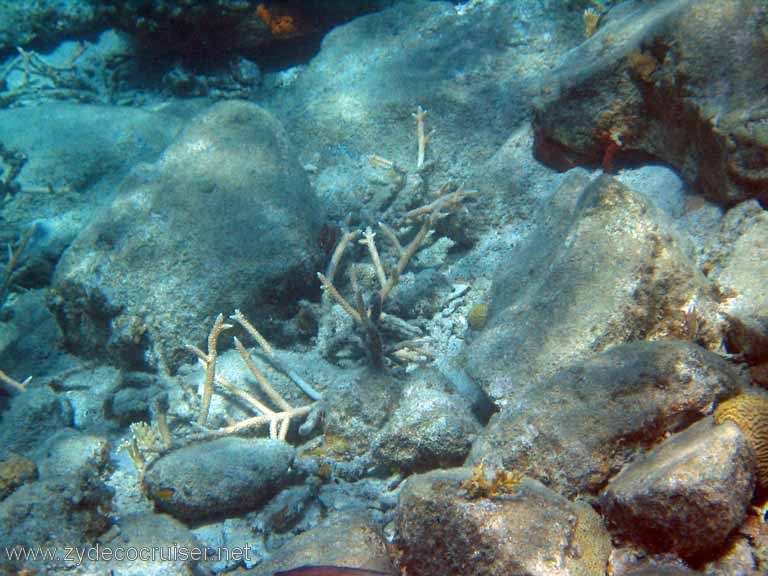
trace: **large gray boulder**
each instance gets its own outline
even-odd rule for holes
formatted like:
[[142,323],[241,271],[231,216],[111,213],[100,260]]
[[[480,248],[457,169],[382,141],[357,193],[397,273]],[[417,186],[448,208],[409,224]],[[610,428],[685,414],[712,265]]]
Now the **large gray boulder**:
[[655,3],[636,0],[621,4],[606,16],[598,32],[569,54],[545,82],[533,109],[537,158],[561,170],[581,163],[600,163],[609,147],[618,147],[618,157],[653,156],[677,168],[686,181],[710,199],[727,205],[752,197],[768,199],[768,130],[765,124],[764,88],[754,79],[764,77],[768,64],[764,50],[764,10],[751,0],[670,0]]
[[666,433],[678,430],[703,417],[714,403],[734,395],[742,382],[737,371],[720,357],[693,344],[681,342],[636,342],[620,345],[591,359],[574,365],[535,386],[522,389],[502,411],[494,416],[474,445],[468,461],[519,470],[570,496],[586,493],[596,493],[631,459],[662,439]]
[[73,408],[67,399],[46,386],[38,387],[33,385],[24,392],[13,396],[10,403],[10,408],[3,413],[2,426],[0,430],[0,454],[6,455],[10,453],[28,454],[39,447],[45,440],[57,432],[73,425]]
[[519,398],[522,389],[537,385],[570,363],[588,358],[613,345],[632,340],[672,338],[696,341],[715,350],[721,342],[720,321],[714,312],[716,291],[694,264],[690,246],[677,232],[670,220],[646,198],[607,176],[590,182],[583,176],[574,175],[556,192],[537,231],[522,245],[508,249],[506,261],[493,280],[490,323],[468,349],[468,372],[496,403],[502,406]]
[[270,114],[251,103],[231,101],[217,104],[195,118],[155,164],[138,168],[123,181],[114,202],[76,238],[57,268],[51,302],[70,348],[83,355],[108,356],[122,365],[139,368],[165,366],[173,371],[183,359],[185,344],[201,344],[217,314],[241,307],[257,325],[270,316],[269,304],[279,298],[290,298],[317,268],[317,236],[323,224],[323,213],[295,156],[286,132]]

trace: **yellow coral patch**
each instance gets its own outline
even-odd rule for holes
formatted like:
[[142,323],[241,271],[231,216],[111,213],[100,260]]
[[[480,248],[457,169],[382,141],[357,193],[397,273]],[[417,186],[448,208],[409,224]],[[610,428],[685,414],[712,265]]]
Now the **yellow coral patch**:
[[474,330],[481,330],[487,323],[489,308],[487,303],[480,303],[472,307],[467,316],[467,321],[470,327]]
[[735,422],[749,440],[757,456],[757,467],[758,481],[762,487],[768,487],[768,398],[751,394],[741,394],[720,404],[714,413],[715,421],[719,424],[728,421]]

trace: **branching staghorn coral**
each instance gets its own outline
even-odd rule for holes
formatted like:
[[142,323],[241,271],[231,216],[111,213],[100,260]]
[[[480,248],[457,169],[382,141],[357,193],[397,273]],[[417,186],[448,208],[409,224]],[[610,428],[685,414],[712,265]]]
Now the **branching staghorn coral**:
[[13,276],[18,266],[20,257],[26,249],[32,236],[33,236],[36,230],[36,224],[32,224],[24,233],[21,237],[18,242],[17,248],[14,250],[11,244],[8,245],[8,260],[2,284],[0,284],[0,310],[4,304],[13,281]]
[[16,380],[8,375],[4,371],[0,370],[0,381],[11,389],[17,392],[25,392],[27,387],[32,378],[28,376],[25,380],[21,381]]
[[417,123],[417,141],[418,145],[417,166],[417,170],[423,169],[425,162],[426,148],[433,133],[425,134],[425,125],[426,111],[420,106],[418,106],[417,111],[413,116]]
[[44,186],[22,186],[17,180],[20,173],[28,159],[25,154],[17,150],[9,148],[0,143],[0,173],[3,175],[0,178],[0,201],[6,202],[11,200],[16,194],[23,193],[45,194],[46,193],[68,193],[72,191],[72,186],[66,185],[55,189],[52,184],[48,183]]
[[[329,297],[338,303],[365,335],[366,346],[372,365],[379,367],[383,366],[385,355],[395,362],[408,363],[417,363],[431,360],[433,356],[416,338],[422,333],[418,330],[413,334],[413,328],[404,321],[384,314],[382,307],[411,260],[423,244],[437,222],[460,209],[464,200],[476,194],[449,181],[433,193],[434,200],[394,217],[399,226],[421,223],[415,235],[407,245],[403,246],[396,231],[384,222],[378,222],[379,230],[395,252],[395,264],[386,270],[375,239],[376,234],[370,226],[362,230],[349,231],[346,227],[335,249],[326,273],[317,273],[324,291],[324,302]],[[423,197],[427,192],[426,171],[432,164],[426,161],[426,150],[433,132],[427,133],[425,127],[426,112],[420,105],[412,116],[416,119],[417,154],[415,171],[410,173],[392,161],[377,155],[372,155],[369,160],[374,167],[388,170],[393,179],[395,196],[407,187],[418,197]],[[349,273],[353,302],[344,297],[333,280],[347,247],[356,240],[367,248],[379,288],[366,304],[357,282],[357,266],[351,266]],[[379,328],[385,324],[399,334],[407,336],[407,340],[385,350]]]
[[[435,193],[438,197],[432,202],[408,212],[404,217],[407,222],[421,221],[421,226],[411,241],[404,248],[394,230],[380,221],[379,227],[382,232],[394,249],[397,257],[395,265],[386,273],[375,239],[376,235],[369,226],[362,234],[363,238],[359,242],[367,247],[380,288],[370,299],[366,306],[358,285],[355,265],[350,268],[351,286],[355,300],[353,305],[342,295],[333,283],[333,278],[321,273],[317,274],[325,293],[335,300],[352,319],[365,335],[371,360],[374,366],[382,367],[385,351],[377,324],[382,318],[382,307],[411,260],[417,252],[436,222],[462,207],[463,199],[476,194],[447,184]],[[431,354],[416,343],[401,343],[389,351],[395,359],[404,362],[414,362],[421,358],[431,358]],[[344,233],[334,253],[331,269],[334,273],[350,241],[360,236],[360,231]]]
[[[104,100],[90,80],[87,73],[78,69],[77,61],[88,48],[88,44],[82,42],[64,65],[58,66],[48,62],[34,51],[29,51],[17,46],[19,55],[10,61],[0,72],[0,108],[10,106],[21,100],[43,98],[96,103]],[[24,80],[18,85],[8,89],[8,77],[16,69],[22,70]]]
[[[270,438],[285,440],[292,419],[305,417],[316,407],[315,403],[298,407],[293,406],[283,398],[260,369],[247,349],[237,337],[233,337],[234,344],[244,363],[262,391],[278,409],[273,409],[247,391],[237,386],[224,376],[216,373],[217,340],[222,331],[232,328],[232,324],[225,324],[223,314],[218,314],[208,338],[208,354],[194,346],[187,346],[196,356],[205,370],[200,413],[196,426],[201,429],[202,438],[237,434],[268,424]],[[218,429],[213,430],[206,428],[210,402],[214,392],[214,384],[218,385],[231,395],[241,400],[255,412],[254,416]],[[257,341],[266,361],[286,376],[315,401],[321,400],[321,395],[295,373],[283,366],[282,362],[277,358],[271,345],[240,311],[236,310],[230,318],[238,323]]]

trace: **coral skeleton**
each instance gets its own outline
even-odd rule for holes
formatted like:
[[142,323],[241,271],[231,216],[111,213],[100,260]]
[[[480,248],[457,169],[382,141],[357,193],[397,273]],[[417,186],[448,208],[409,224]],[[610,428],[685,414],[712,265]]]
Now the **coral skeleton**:
[[[16,47],[19,55],[12,59],[0,72],[0,108],[9,106],[25,99],[37,99],[42,97],[83,102],[100,102],[104,99],[99,95],[97,87],[93,84],[86,71],[78,67],[77,59],[90,47],[87,43],[81,43],[63,66],[57,66],[48,62],[35,52]],[[18,85],[9,89],[8,77],[16,69],[22,70],[23,79]]]
[[36,224],[32,224],[24,233],[19,240],[18,246],[15,251],[10,243],[8,246],[8,260],[2,284],[0,286],[0,309],[4,304],[12,284],[14,274],[19,264],[19,260],[21,256],[25,251],[31,238],[34,234],[36,230]]
[[4,383],[13,390],[17,392],[22,392],[26,391],[28,385],[31,380],[31,377],[27,377],[24,381],[19,381],[11,377],[7,374],[4,371],[0,370],[0,382]]
[[[370,301],[366,307],[357,282],[355,266],[350,267],[350,277],[355,303],[350,303],[339,291],[333,283],[333,277],[318,272],[317,275],[326,294],[336,301],[363,331],[366,336],[372,363],[377,366],[381,365],[384,351],[377,324],[382,317],[382,306],[399,281],[402,274],[427,237],[437,221],[460,209],[464,199],[477,193],[446,185],[436,192],[437,198],[433,201],[407,213],[404,218],[409,221],[422,221],[421,226],[412,240],[404,248],[394,230],[380,221],[379,226],[384,236],[395,249],[397,260],[395,265],[387,275],[375,242],[375,234],[369,227],[362,233],[363,237],[359,242],[367,247],[380,288]],[[408,362],[432,357],[429,353],[420,347],[409,351],[402,345],[391,351],[395,360],[402,362]],[[351,239],[358,237],[360,231],[344,234],[335,250],[329,270],[334,274]]]
[[[394,288],[411,260],[427,239],[437,222],[462,208],[464,200],[478,193],[474,191],[468,191],[452,182],[448,182],[432,193],[434,200],[410,210],[395,220],[402,225],[422,223],[407,246],[403,246],[396,231],[384,222],[377,223],[382,235],[392,247],[395,253],[395,264],[387,271],[376,243],[376,232],[369,226],[362,230],[346,231],[337,244],[325,274],[316,273],[324,291],[323,297],[325,302],[329,298],[337,303],[363,332],[370,360],[374,366],[382,367],[385,354],[396,363],[423,363],[432,359],[433,355],[422,346],[423,342],[402,342],[385,350],[379,328],[384,324],[395,327],[398,334],[405,333],[409,341],[421,335],[421,331],[413,328],[405,322],[383,313],[382,307]],[[362,236],[357,243],[366,246],[379,287],[366,304],[357,282],[357,270],[354,265],[349,268],[350,282],[354,299],[353,303],[342,294],[335,284],[335,274],[350,243]],[[415,177],[418,181],[418,189],[425,193],[427,189],[424,177],[426,151],[432,132],[426,134],[425,127],[426,112],[420,105],[412,116],[416,119],[418,152]],[[386,169],[395,177],[395,195],[405,187],[409,174],[394,162],[378,155],[371,155],[368,160],[374,167]]]
[[[233,326],[225,323],[223,314],[218,314],[208,338],[208,354],[194,346],[187,346],[197,357],[199,362],[205,371],[202,394],[200,415],[196,424],[204,437],[226,436],[241,433],[267,424],[270,438],[285,440],[292,420],[306,416],[315,407],[315,403],[297,407],[292,406],[275,388],[257,364],[249,351],[237,337],[233,337],[233,342],[244,363],[262,391],[278,409],[273,409],[247,391],[237,386],[224,376],[216,373],[216,360],[217,340],[222,331]],[[210,429],[206,427],[211,398],[214,392],[215,383],[230,395],[242,400],[257,415],[218,429]],[[263,357],[274,367],[284,374],[301,389],[314,400],[321,400],[321,395],[294,373],[284,368],[281,362],[276,358],[273,347],[269,343],[250,322],[241,311],[237,310],[230,318],[239,323],[258,343],[263,353]]]
[[412,115],[415,119],[417,124],[417,141],[418,145],[417,164],[417,170],[421,170],[425,165],[426,148],[433,133],[425,134],[425,125],[426,111],[420,106],[417,107],[417,112]]

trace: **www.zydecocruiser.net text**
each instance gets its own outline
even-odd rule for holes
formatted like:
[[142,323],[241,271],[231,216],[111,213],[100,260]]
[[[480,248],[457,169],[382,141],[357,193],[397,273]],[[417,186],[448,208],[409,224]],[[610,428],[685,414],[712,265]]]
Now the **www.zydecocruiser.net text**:
[[211,548],[178,546],[136,547],[102,546],[98,544],[91,547],[16,547],[4,549],[5,559],[14,562],[61,562],[75,566],[79,566],[86,562],[114,561],[119,562],[182,562],[191,561],[195,562],[220,561],[250,562],[251,546],[224,548]]

